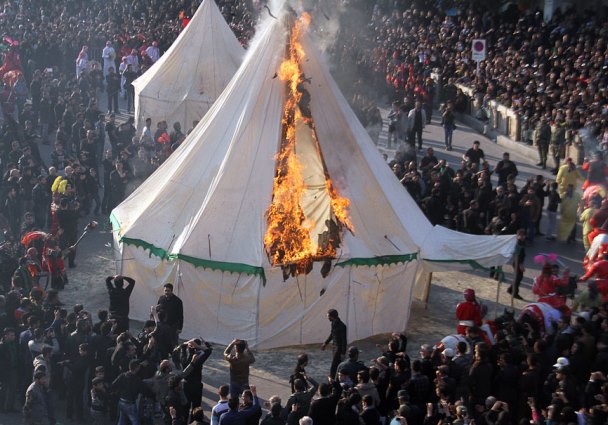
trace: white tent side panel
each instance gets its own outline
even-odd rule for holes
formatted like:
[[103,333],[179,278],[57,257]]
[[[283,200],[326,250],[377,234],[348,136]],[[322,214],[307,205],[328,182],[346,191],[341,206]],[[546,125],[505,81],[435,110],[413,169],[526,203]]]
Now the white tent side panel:
[[470,269],[470,265],[464,262],[472,260],[484,267],[497,266],[508,263],[512,256],[517,242],[515,235],[473,235],[452,230],[442,226],[434,226],[421,248],[422,258],[427,261],[425,266],[435,271],[440,271]]
[[434,226],[421,248],[421,254],[423,261],[420,269],[422,273],[418,276],[414,290],[415,298],[421,300],[425,299],[430,290],[429,286],[431,282],[428,278],[428,273],[437,272],[462,271],[468,271],[473,268],[472,261],[478,266],[487,268],[505,265],[511,261],[517,241],[515,235],[472,235],[455,231],[442,226]]
[[414,261],[406,263],[387,266],[369,267],[351,267],[348,319],[346,323],[349,328],[349,340],[357,340],[373,335],[392,332],[401,332],[406,330],[410,319],[412,295],[419,262]]
[[397,331],[406,329],[410,312],[411,298],[418,262],[374,267],[334,267],[326,279],[320,276],[321,263],[315,263],[312,273],[283,282],[281,268],[265,269],[267,280],[265,287],[258,276],[209,270],[181,261],[163,261],[141,248],[116,243],[121,248],[117,252],[118,259],[124,260],[120,272],[136,280],[135,290],[131,297],[131,319],[148,320],[151,306],[155,305],[163,290],[163,283],[172,282],[177,294],[184,302],[185,320],[182,336],[186,338],[201,336],[216,343],[227,344],[234,338],[247,339],[253,347],[262,349],[324,342],[330,327],[326,317],[327,309],[336,308],[348,327],[348,341],[355,341],[376,334]]
[[180,261],[180,280],[177,293],[184,303],[185,319],[182,335],[187,338],[200,336],[211,341],[227,345],[234,338],[242,338],[254,343],[257,330],[256,324],[258,291],[261,284],[258,276],[217,271],[195,267],[192,264]]
[[170,261],[164,261],[154,255],[150,255],[150,252],[134,246],[123,244],[118,241],[116,232],[114,232],[114,244],[117,260],[117,274],[131,277],[136,280],[134,290],[130,298],[130,318],[144,321],[149,319],[150,307],[156,305],[159,297],[163,292],[163,285],[168,282],[172,283],[176,281],[177,273],[177,263]]
[[180,262],[183,284],[180,288],[180,297],[187,300],[189,307],[185,307],[191,317],[186,319],[184,336],[202,336],[218,343],[227,344],[234,338],[248,339],[253,346],[260,349],[324,342],[330,326],[326,316],[327,311],[332,308],[337,309],[348,327],[348,341],[360,340],[375,334],[404,330],[409,319],[411,294],[418,262],[388,266],[372,267],[335,267],[325,279],[320,276],[321,263],[316,263],[312,272],[308,275],[292,278],[283,283],[281,268],[265,269],[267,281],[264,287],[260,278],[243,274],[208,271]]

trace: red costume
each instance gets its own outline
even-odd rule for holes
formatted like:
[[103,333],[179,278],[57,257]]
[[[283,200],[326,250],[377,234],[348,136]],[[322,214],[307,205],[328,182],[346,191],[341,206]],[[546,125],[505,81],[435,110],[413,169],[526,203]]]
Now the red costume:
[[594,227],[601,227],[608,218],[608,200],[604,199],[601,204],[600,209],[595,212],[590,220],[590,225]]
[[588,239],[591,245],[593,243],[593,239],[598,235],[604,233],[608,233],[608,200],[604,199],[602,202],[600,209],[595,212],[589,222],[593,229],[588,235]]
[[[602,296],[602,301],[605,302],[608,300],[608,260],[604,259],[594,263],[588,268],[586,273],[580,278],[580,281],[586,281],[593,276],[597,277],[595,281],[598,289]],[[604,258],[606,258],[606,254],[604,254]]]
[[4,75],[9,72],[15,70],[22,71],[20,56],[18,50],[13,44],[10,49],[3,54],[2,66],[0,68],[0,78],[4,78]]
[[43,254],[42,268],[50,274],[51,286],[54,289],[63,289],[65,284],[67,282],[67,278],[62,252],[57,245],[53,238],[49,238],[45,243]]
[[476,326],[480,327],[482,323],[481,305],[477,301],[475,297],[475,293],[473,289],[466,289],[464,292],[465,301],[458,304],[456,311],[456,316],[458,320],[457,333],[462,335],[466,335],[466,331],[468,327]]
[[606,178],[608,175],[608,166],[598,159],[593,160],[582,165],[582,170],[589,172],[587,178],[583,184],[582,189],[585,190],[590,186],[595,184],[606,185]]
[[546,263],[543,267],[542,273],[536,278],[533,287],[533,293],[538,296],[538,302],[548,304],[557,309],[563,311],[565,307],[569,311],[566,305],[566,297],[561,295],[557,294],[557,288],[563,286],[567,286],[569,281],[569,271],[565,269],[563,276],[560,278],[552,274],[551,265]]

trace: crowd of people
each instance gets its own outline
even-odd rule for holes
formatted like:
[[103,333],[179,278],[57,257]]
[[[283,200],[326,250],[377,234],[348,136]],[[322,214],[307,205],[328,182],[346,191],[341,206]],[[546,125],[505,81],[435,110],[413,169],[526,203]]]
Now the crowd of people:
[[479,328],[485,311],[470,288],[464,292],[465,300],[456,308],[457,332],[435,345],[423,344],[415,356],[409,348],[407,335],[393,332],[385,345],[377,344],[378,356],[365,363],[357,346],[347,346],[347,328],[336,309],[327,311],[331,331],[321,348],[332,347],[331,364],[326,377],[314,377],[306,371],[310,358],[306,352],[297,356],[286,394],[275,394],[262,404],[251,381],[250,369],[256,360],[246,341],[235,339],[221,353],[228,370],[212,399],[213,406],[202,407],[204,364],[214,353],[214,346],[200,337],[181,342],[179,338],[184,319],[182,303],[169,282],[139,333],[129,331],[129,298],[137,282],[127,276],[109,276],[106,280],[110,308],[97,311],[96,317],[79,304],[67,309],[53,288],[43,298],[32,296],[18,307],[0,296],[0,318],[3,329],[0,352],[4,367],[0,371],[0,409],[8,414],[21,404],[26,424],[54,425],[62,416],[80,423],[90,418],[94,423],[145,424],[245,425],[261,423],[267,425],[424,425],[478,423],[483,424],[604,424],[608,419],[608,307],[593,285],[577,297],[574,314],[561,316],[546,329],[535,320],[516,319],[511,311],[493,321]]
[[[102,91],[107,94],[107,110],[117,112],[119,94],[128,100],[127,112],[133,111],[133,81],[150,67],[170,46],[198,8],[200,0],[179,2],[173,1],[138,2],[131,8],[119,2],[57,3],[50,4],[35,2],[21,4],[6,2],[0,17],[2,32],[0,48],[3,52],[0,73],[2,81],[1,105],[4,114],[20,117],[27,96],[31,96],[32,107],[35,117],[46,129],[54,123],[58,126],[61,117],[52,117],[60,96],[70,96],[76,91],[95,91],[95,97],[98,101]],[[260,1],[232,2],[221,0],[218,4],[227,21],[241,42],[246,45],[253,36],[257,13],[261,7]],[[46,90],[51,104],[40,111],[38,106]]]
[[[177,123],[170,130],[164,122],[137,135],[132,120],[116,122],[120,95],[127,100],[126,112],[133,111],[133,81],[159,58],[191,18],[200,2],[159,1],[129,5],[116,2],[6,2],[0,15],[2,56],[0,105],[2,112],[0,139],[1,196],[0,209],[4,241],[0,247],[0,326],[3,330],[0,354],[5,366],[0,374],[0,410],[5,414],[20,409],[27,424],[54,424],[63,417],[80,421],[90,417],[97,423],[105,423],[107,415],[123,424],[152,423],[155,416],[164,415],[167,423],[179,424],[184,412],[192,413],[192,420],[203,420],[201,409],[185,409],[184,397],[197,398],[191,391],[202,391],[200,370],[211,349],[204,341],[194,340],[178,345],[177,315],[181,314],[168,284],[155,321],[148,322],[137,339],[124,331],[128,328],[128,297],[135,283],[127,277],[109,278],[110,310],[98,312],[98,322],[79,305],[68,311],[59,299],[59,292],[68,282],[67,269],[75,267],[79,219],[108,215],[111,210],[158,166],[186,137]],[[246,44],[253,34],[255,9],[259,3],[218,1],[220,8],[239,39]],[[160,385],[145,386],[139,378],[142,369],[147,378],[156,379]],[[171,373],[181,364],[180,354],[190,367],[182,374]],[[139,390],[158,404],[147,405],[136,398]],[[240,341],[230,362],[239,363],[242,353]],[[170,409],[158,410],[166,405],[165,397],[175,397]],[[167,349],[176,362],[167,363]],[[201,402],[200,394],[192,407],[196,408]],[[40,152],[51,149],[50,157]],[[181,378],[193,385],[181,385]]]
[[[114,60],[117,68],[122,59],[136,49],[140,60],[147,56],[146,49],[155,42],[161,52],[166,51],[195,12],[201,0],[137,2],[130,6],[115,0],[108,2],[103,1],[81,2],[29,2],[25,3],[5,2],[0,18],[4,47],[14,49],[19,52],[22,68],[29,82],[36,69],[52,68],[58,76],[64,74],[73,77],[76,62],[84,45],[92,59],[102,62],[102,51],[109,43],[116,53]],[[219,0],[218,4],[229,24],[241,42],[247,43],[253,33],[255,21],[254,13],[260,6],[258,1],[246,2],[234,2]]]
[[[454,2],[459,12],[446,17],[445,2],[353,2],[355,8],[364,11],[367,22],[348,26],[349,17],[345,17],[340,42],[335,44],[332,53],[338,63],[347,63],[365,78],[347,80],[360,104],[359,116],[366,122],[369,100],[377,92],[387,93],[389,98],[405,105],[417,97],[430,107],[435,102],[452,101],[455,112],[467,112],[470,99],[455,85],[459,83],[471,88],[478,105],[482,106],[478,118],[488,119],[488,102],[495,101],[514,110],[522,122],[523,140],[532,143],[536,129],[543,125],[551,126],[550,136],[541,139],[538,149],[550,147],[556,162],[552,170],[556,172],[567,144],[591,140],[591,147],[603,149],[608,138],[606,112],[607,108],[606,26],[597,13],[557,9],[550,22],[543,22],[543,13],[532,9],[520,11],[514,5],[506,11],[491,11],[488,6],[479,2]],[[487,43],[487,57],[477,70],[471,55],[472,39],[485,39]],[[546,166],[546,152],[543,160],[541,154],[541,165]],[[359,30],[366,23],[369,31]],[[429,78],[437,75],[435,83]]]
[[[153,129],[148,121],[143,134],[136,134],[133,118],[117,122],[119,96],[127,100],[127,112],[132,111],[134,104],[132,82],[159,58],[171,44],[195,12],[200,2],[154,2],[148,5],[139,2],[132,8],[117,2],[94,2],[85,3],[46,2],[6,3],[0,15],[2,26],[2,54],[0,103],[2,122],[0,133],[0,216],[5,242],[0,248],[0,277],[3,293],[9,293],[19,267],[30,268],[30,277],[25,273],[15,282],[28,294],[38,277],[47,274],[52,287],[61,289],[68,276],[62,264],[65,258],[69,267],[74,267],[79,218],[105,216],[158,167],[184,139],[186,134],[179,123],[156,123]],[[220,8],[240,40],[246,44],[253,34],[255,13],[262,5],[258,3],[218,1]],[[42,240],[29,238],[36,232],[46,233]]]
[[[263,414],[255,385],[249,385],[249,368],[256,360],[246,341],[235,340],[222,352],[230,373],[217,391],[218,404],[206,412],[201,408],[203,365],[215,348],[201,337],[184,341],[179,338],[184,319],[180,301],[169,283],[138,334],[129,331],[129,298],[136,282],[120,275],[106,278],[110,307],[93,315],[80,304],[67,309],[59,295],[68,278],[63,262],[75,268],[79,218],[107,214],[177,148],[189,131],[180,123],[148,122],[138,134],[131,119],[117,123],[118,96],[126,96],[128,113],[134,104],[131,82],[165,51],[195,11],[199,2],[154,1],[125,4],[114,0],[86,2],[6,2],[0,18],[6,51],[4,65],[18,66],[0,95],[4,121],[0,132],[2,213],[6,242],[0,246],[0,360],[0,409],[6,413],[21,407],[26,424],[55,424],[59,418],[138,424],[162,422],[169,424],[257,425],[263,417],[263,425],[399,425],[548,423],[555,424],[605,424],[608,418],[608,309],[594,284],[580,293],[573,307],[546,330],[518,320],[508,311],[487,335],[480,328],[481,313],[474,321],[458,316],[460,340],[453,346],[423,344],[419,356],[408,356],[406,335],[394,334],[370,364],[360,361],[358,347],[348,347],[346,327],[335,309],[328,312],[332,330],[322,349],[332,346],[332,365],[327,379],[316,380],[306,372],[309,355],[299,355],[289,382],[291,391],[284,404],[279,395],[271,397]],[[340,63],[353,65],[370,79],[353,81],[349,88],[355,111],[377,137],[383,122],[372,92],[382,90],[392,99],[387,142],[398,149],[390,168],[433,223],[474,234],[518,234],[518,249],[513,261],[517,277],[510,290],[518,299],[526,248],[539,236],[574,243],[577,218],[580,214],[586,241],[594,211],[608,208],[595,199],[583,206],[575,189],[584,181],[572,159],[563,160],[563,147],[585,126],[595,135],[606,135],[605,26],[592,16],[558,12],[547,25],[537,12],[502,16],[462,3],[462,14],[448,18],[431,2],[351,1],[348,6],[367,14],[370,31],[353,31],[344,26],[330,53]],[[507,152],[495,166],[488,163],[479,142],[473,142],[456,171],[429,148],[421,158],[423,128],[430,122],[436,97],[446,104],[441,110],[446,150],[451,151],[455,112],[466,110],[466,97],[456,89],[456,82],[473,87],[482,104],[494,99],[516,110],[528,120],[543,169],[552,155],[555,181],[536,176],[520,187],[515,183],[519,171]],[[262,2],[233,2],[217,1],[242,44],[248,44]],[[469,58],[472,38],[486,38],[490,54],[478,73]],[[43,160],[39,147],[53,143],[50,162]],[[472,311],[480,307],[470,292],[465,295]],[[438,70],[439,83],[428,77]],[[51,289],[42,285],[46,272]],[[547,225],[540,227],[544,210]]]
[[[529,178],[520,188],[516,182],[518,174],[517,165],[511,160],[508,152],[504,153],[502,159],[492,166],[487,162],[479,141],[474,141],[471,147],[463,154],[460,167],[454,171],[446,160],[439,160],[435,155],[433,148],[427,148],[424,156],[417,160],[415,150],[411,148],[397,152],[390,164],[394,173],[433,224],[443,225],[470,234],[514,234],[520,229],[524,229],[528,244],[532,244],[537,236],[545,236],[549,240],[557,239],[569,243],[574,243],[577,219],[585,210],[581,197],[576,190],[583,182],[583,176],[569,157],[559,169],[555,180],[546,180],[541,174]],[[541,221],[545,211],[548,223],[541,229]]]

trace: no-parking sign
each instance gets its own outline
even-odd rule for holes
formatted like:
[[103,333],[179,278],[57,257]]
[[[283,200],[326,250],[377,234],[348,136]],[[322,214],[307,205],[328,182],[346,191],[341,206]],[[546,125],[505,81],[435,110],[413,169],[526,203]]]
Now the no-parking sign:
[[486,59],[486,40],[484,39],[474,39],[472,42],[472,60],[478,62],[482,61]]

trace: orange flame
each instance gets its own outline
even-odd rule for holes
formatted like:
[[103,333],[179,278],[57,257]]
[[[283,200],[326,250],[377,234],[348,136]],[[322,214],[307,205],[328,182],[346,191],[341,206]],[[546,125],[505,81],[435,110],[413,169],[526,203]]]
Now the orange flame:
[[312,137],[322,158],[312,118],[304,115],[298,103],[302,101],[303,74],[300,66],[305,54],[299,39],[310,23],[310,15],[304,13],[295,23],[292,29],[287,57],[281,64],[278,73],[280,80],[286,82],[288,89],[282,120],[282,136],[280,149],[276,157],[277,167],[274,181],[272,202],[267,211],[268,226],[264,239],[265,246],[272,265],[291,266],[292,274],[308,273],[311,269],[313,260],[335,257],[340,240],[339,224],[352,231],[352,225],[348,214],[349,200],[339,196],[327,174],[326,179],[327,192],[329,196],[334,221],[328,219],[326,243],[314,246],[310,233],[316,224],[307,218],[302,207],[302,199],[307,189],[303,174],[304,166],[298,158],[296,151],[296,122],[303,120],[310,129]]
[[328,191],[330,195],[331,200],[331,204],[332,210],[337,220],[345,226],[352,232],[354,229],[350,219],[349,212],[350,200],[347,198],[340,197],[337,192],[332,183],[331,179],[327,178],[326,182]]

